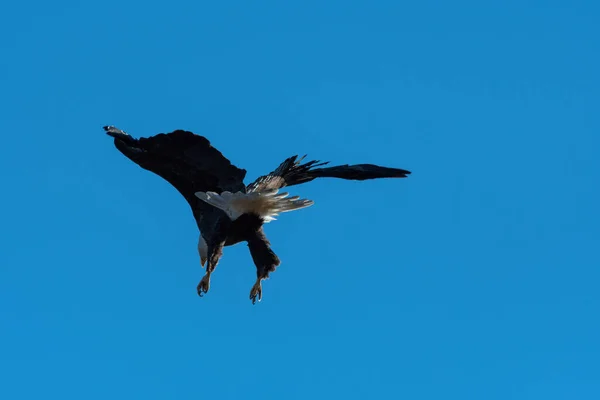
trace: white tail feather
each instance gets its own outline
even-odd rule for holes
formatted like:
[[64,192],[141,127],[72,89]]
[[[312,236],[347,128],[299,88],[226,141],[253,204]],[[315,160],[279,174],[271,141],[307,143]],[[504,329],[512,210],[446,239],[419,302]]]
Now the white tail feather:
[[301,199],[297,196],[286,198],[290,194],[286,192],[278,194],[278,189],[261,192],[244,193],[240,192],[233,193],[226,191],[219,194],[212,192],[196,192],[195,195],[202,200],[211,205],[224,211],[232,221],[247,213],[253,213],[259,215],[265,222],[269,222],[273,220],[282,212],[287,212],[309,207],[315,203],[307,199]]

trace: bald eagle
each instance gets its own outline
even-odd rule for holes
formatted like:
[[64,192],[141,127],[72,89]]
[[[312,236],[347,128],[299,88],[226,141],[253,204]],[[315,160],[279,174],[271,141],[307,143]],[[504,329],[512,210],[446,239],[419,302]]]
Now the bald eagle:
[[251,303],[262,300],[262,281],[281,264],[263,231],[263,224],[274,220],[279,213],[297,210],[313,205],[313,201],[296,196],[288,198],[288,193],[279,193],[279,189],[308,182],[321,177],[329,177],[353,180],[362,180],[382,178],[406,178],[410,171],[365,164],[324,167],[328,162],[310,161],[302,163],[304,157],[293,156],[286,159],[274,171],[257,179],[248,185],[243,182],[246,171],[235,166],[204,137],[185,130],[178,130],[168,133],[162,133],[146,138],[136,139],[114,126],[104,126],[105,133],[114,138],[115,147],[128,158],[143,168],[162,177],[178,190],[188,202],[200,232],[198,246],[201,267],[206,264],[206,272],[197,286],[197,293],[202,297],[209,289],[211,276],[223,253],[224,247],[246,241],[257,272],[257,279],[250,292]]

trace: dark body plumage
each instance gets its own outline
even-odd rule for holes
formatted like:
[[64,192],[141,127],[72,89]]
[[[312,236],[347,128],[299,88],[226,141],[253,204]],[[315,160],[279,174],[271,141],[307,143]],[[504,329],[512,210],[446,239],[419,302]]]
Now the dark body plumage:
[[[203,137],[184,130],[177,130],[167,134],[163,133],[147,138],[136,139],[116,127],[105,126],[106,133],[114,138],[114,143],[117,149],[136,164],[162,177],[175,187],[189,203],[200,232],[199,249],[202,264],[204,264],[203,249],[206,254],[206,274],[197,287],[199,295],[208,292],[210,276],[222,255],[223,247],[246,241],[257,270],[257,280],[250,294],[253,303],[262,296],[261,281],[269,276],[281,262],[272,250],[263,230],[263,223],[269,220],[260,212],[243,212],[233,217],[226,212],[228,208],[222,209],[211,203],[210,194],[223,194],[240,192],[249,196],[265,194],[286,187],[308,182],[320,177],[330,177],[354,180],[385,178],[404,178],[411,172],[401,169],[389,168],[366,164],[323,167],[326,163],[311,161],[302,164],[297,156],[289,157],[274,171],[257,179],[249,185],[243,185],[246,171],[235,166]],[[306,206],[306,200],[288,199],[286,205],[293,204],[288,211]],[[204,200],[199,197],[198,192],[207,193]]]

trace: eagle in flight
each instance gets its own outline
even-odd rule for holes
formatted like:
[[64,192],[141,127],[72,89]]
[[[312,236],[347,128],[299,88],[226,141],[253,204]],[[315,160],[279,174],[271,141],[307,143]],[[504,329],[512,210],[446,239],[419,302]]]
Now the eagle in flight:
[[279,213],[302,209],[312,205],[313,201],[296,196],[288,198],[288,193],[279,193],[279,189],[312,181],[316,178],[327,177],[355,180],[362,180],[382,178],[406,178],[410,171],[365,164],[324,167],[328,162],[310,161],[302,163],[304,157],[293,156],[286,159],[272,172],[257,179],[248,185],[243,183],[247,171],[235,166],[204,137],[185,130],[176,130],[170,133],[161,133],[151,137],[136,139],[114,126],[104,126],[105,133],[114,138],[115,147],[128,158],[143,168],[160,176],[177,189],[189,203],[200,232],[198,246],[201,266],[206,265],[206,272],[197,287],[197,293],[201,296],[209,291],[211,276],[223,253],[224,246],[230,246],[243,241],[247,242],[250,253],[257,270],[257,279],[250,292],[250,298],[253,304],[262,298],[262,281],[279,266],[280,260],[271,248],[263,230],[263,224],[272,221]]

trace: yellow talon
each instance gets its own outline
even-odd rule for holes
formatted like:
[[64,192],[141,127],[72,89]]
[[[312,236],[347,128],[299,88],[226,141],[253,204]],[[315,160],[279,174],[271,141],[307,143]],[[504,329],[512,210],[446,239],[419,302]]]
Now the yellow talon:
[[250,299],[252,300],[252,304],[255,304],[258,297],[258,301],[260,302],[262,298],[262,288],[261,283],[262,279],[259,278],[254,285],[251,290],[250,295]]
[[199,283],[197,287],[197,292],[200,297],[201,297],[206,293],[207,293],[210,287],[210,272],[207,272],[203,277]]

